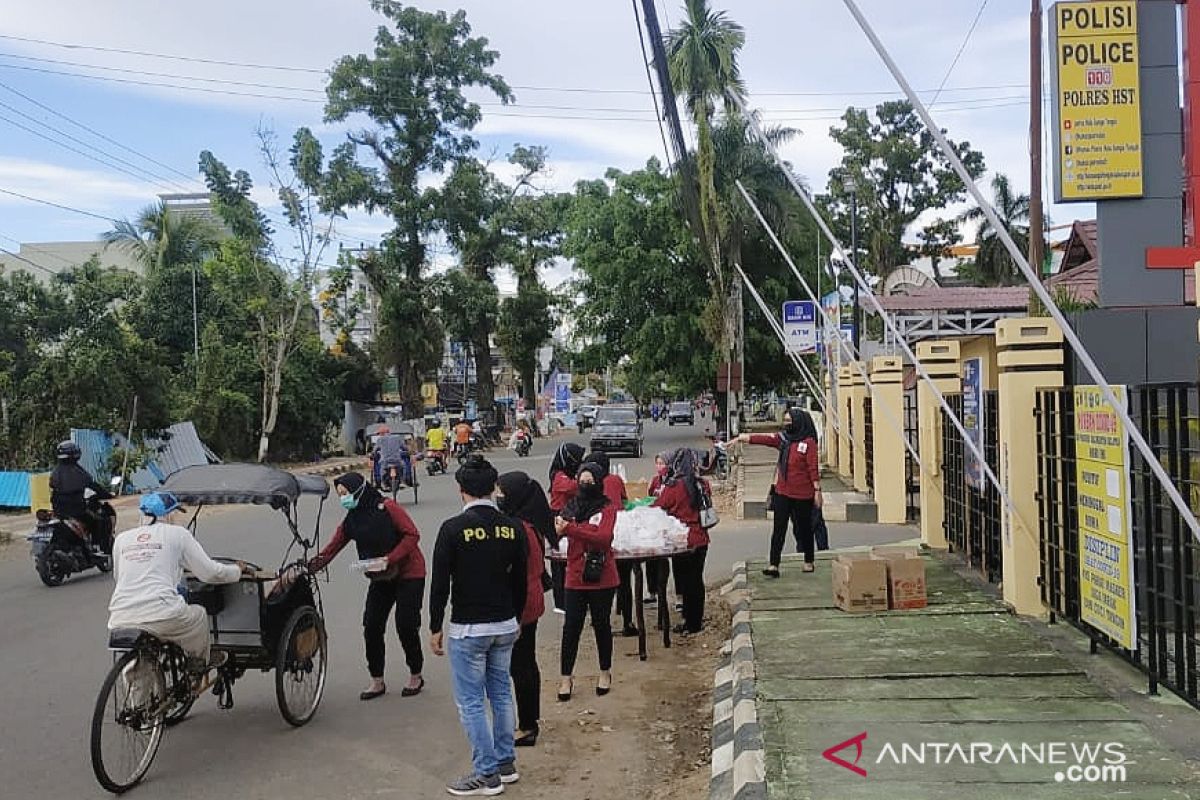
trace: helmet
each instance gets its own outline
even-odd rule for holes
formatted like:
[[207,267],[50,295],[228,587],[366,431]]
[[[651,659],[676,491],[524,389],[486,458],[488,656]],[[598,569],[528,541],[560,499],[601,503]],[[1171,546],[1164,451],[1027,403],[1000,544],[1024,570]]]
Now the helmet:
[[56,456],[57,460],[74,462],[79,460],[81,456],[81,450],[77,444],[71,440],[67,440],[59,443],[56,448]]
[[428,425],[432,428],[436,428],[440,427],[441,423],[440,418],[433,418]]
[[181,508],[180,502],[174,495],[168,492],[154,492],[143,495],[139,503],[139,509],[145,515],[156,518],[161,518]]

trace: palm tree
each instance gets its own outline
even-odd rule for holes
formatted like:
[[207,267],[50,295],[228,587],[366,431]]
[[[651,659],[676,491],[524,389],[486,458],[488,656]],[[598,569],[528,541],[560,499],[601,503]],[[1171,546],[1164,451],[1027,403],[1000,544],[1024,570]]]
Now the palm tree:
[[[998,286],[1019,283],[1020,274],[1015,262],[1005,247],[997,231],[987,219],[980,207],[963,212],[959,221],[980,223],[976,238],[978,249],[973,272],[977,281],[983,285]],[[1029,195],[1015,193],[1006,174],[997,173],[992,179],[993,197],[991,203],[1004,227],[1022,253],[1028,250],[1030,203]]]
[[210,222],[199,217],[172,212],[163,201],[143,208],[134,221],[122,220],[115,222],[113,229],[101,235],[106,247],[115,245],[126,251],[149,273],[180,266],[197,264],[213,251],[221,236],[220,230]]
[[700,206],[704,241],[712,261],[714,298],[717,303],[724,304],[729,274],[722,261],[720,243],[725,222],[718,201],[715,184],[715,156],[712,126],[712,118],[718,101],[724,105],[728,114],[734,108],[728,94],[744,97],[745,91],[737,62],[738,52],[745,43],[744,29],[722,12],[711,11],[708,0],[685,0],[685,20],[667,35],[666,48],[670,77],[675,91],[683,96],[697,128],[697,154]]

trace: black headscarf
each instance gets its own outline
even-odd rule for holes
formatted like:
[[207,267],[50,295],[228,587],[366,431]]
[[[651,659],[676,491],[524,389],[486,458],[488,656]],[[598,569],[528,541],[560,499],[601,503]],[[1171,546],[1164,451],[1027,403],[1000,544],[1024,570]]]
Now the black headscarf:
[[665,483],[669,485],[682,481],[688,493],[693,508],[699,510],[701,505],[701,489],[697,473],[697,459],[695,450],[691,448],[680,448],[673,453],[668,462],[668,473]]
[[601,465],[589,460],[579,468],[579,473],[589,472],[594,479],[594,483],[588,484],[580,481],[577,493],[567,504],[560,514],[564,519],[577,522],[586,521],[603,509],[610,503],[604,493],[603,486],[604,477],[607,473],[606,469]]
[[810,438],[816,441],[817,433],[814,422],[806,410],[798,407],[793,407],[787,410],[787,422],[784,429],[781,433],[780,449],[778,461],[778,468],[780,476],[786,480],[788,472],[789,452],[790,445]]
[[587,459],[588,462],[598,465],[603,469],[605,478],[611,471],[611,462],[609,454],[604,451],[593,451],[588,454]]
[[549,506],[545,492],[540,485],[525,473],[520,471],[513,471],[500,476],[498,484],[504,498],[498,505],[504,513],[517,518],[532,525],[545,540],[554,543],[558,540],[553,521],[554,514]]
[[398,534],[390,516],[383,505],[385,498],[358,472],[348,472],[335,479],[334,485],[343,487],[358,498],[357,507],[347,512],[342,524],[343,533],[356,544],[360,558],[371,558],[380,557],[391,551],[398,541]]
[[562,472],[572,478],[576,477],[577,472],[583,461],[585,450],[581,445],[567,442],[560,445],[552,460],[549,471],[549,478],[552,482],[557,472]]

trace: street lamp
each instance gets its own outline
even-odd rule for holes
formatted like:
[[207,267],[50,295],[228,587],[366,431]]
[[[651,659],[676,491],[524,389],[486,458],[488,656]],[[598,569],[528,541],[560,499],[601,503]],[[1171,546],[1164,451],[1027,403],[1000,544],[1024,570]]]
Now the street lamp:
[[[844,188],[849,193],[850,204],[851,259],[857,269],[858,265],[858,258],[857,192],[858,188],[857,182],[853,175],[848,175],[844,181]],[[860,290],[856,282],[853,283],[852,340],[855,352],[861,357],[861,333]]]

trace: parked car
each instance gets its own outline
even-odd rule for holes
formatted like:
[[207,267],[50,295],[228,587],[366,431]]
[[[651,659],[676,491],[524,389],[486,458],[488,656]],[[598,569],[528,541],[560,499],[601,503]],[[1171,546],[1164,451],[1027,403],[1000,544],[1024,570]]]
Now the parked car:
[[691,425],[695,425],[695,415],[694,408],[690,402],[674,402],[669,405],[668,414],[669,427],[677,423]]
[[616,452],[627,452],[639,458],[643,452],[643,427],[636,408],[631,406],[606,406],[597,410],[590,442],[590,447],[593,451]]
[[583,433],[588,428],[593,427],[598,407],[595,405],[584,405],[579,408],[577,412],[577,424],[579,433]]

